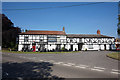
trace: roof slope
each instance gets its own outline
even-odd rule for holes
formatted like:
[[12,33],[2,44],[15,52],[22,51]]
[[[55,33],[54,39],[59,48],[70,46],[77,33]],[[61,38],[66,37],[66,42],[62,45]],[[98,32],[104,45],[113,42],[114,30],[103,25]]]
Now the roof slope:
[[113,37],[103,35],[93,34],[67,34],[67,37],[74,38],[78,37],[81,38],[115,38]]
[[42,35],[66,35],[66,33],[62,31],[41,31],[33,30],[29,30],[29,31],[21,33],[19,34],[24,34],[35,35],[33,34]]

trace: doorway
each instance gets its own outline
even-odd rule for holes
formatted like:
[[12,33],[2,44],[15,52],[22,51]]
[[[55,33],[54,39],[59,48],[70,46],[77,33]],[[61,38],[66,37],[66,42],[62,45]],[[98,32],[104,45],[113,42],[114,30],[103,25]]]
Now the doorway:
[[23,51],[29,51],[30,45],[28,44],[24,44]]
[[39,49],[38,49],[40,52],[45,50],[45,45],[44,44],[40,44],[39,47]]
[[59,44],[57,44],[56,50],[59,51],[61,50],[61,45]]
[[73,51],[73,45],[71,45],[71,49],[69,50]]
[[81,51],[82,49],[83,43],[79,43],[78,46],[78,51]]
[[106,44],[104,44],[104,50],[106,50]]

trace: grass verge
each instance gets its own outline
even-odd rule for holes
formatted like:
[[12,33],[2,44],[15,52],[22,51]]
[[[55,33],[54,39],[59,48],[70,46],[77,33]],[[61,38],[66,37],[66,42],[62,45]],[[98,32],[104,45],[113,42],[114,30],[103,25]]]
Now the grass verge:
[[118,60],[120,60],[120,52],[116,52],[112,53],[109,53],[105,56]]
[[28,52],[16,51],[3,50],[2,51],[2,52],[13,53],[18,53],[31,54],[51,54],[64,53],[76,53],[81,51],[77,51],[65,52]]

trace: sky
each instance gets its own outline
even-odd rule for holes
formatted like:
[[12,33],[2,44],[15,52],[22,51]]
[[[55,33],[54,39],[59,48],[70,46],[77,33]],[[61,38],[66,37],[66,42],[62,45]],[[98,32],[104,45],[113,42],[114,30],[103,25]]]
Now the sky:
[[[93,2],[3,2],[2,5],[2,9],[3,9],[2,13],[6,15],[14,24],[14,26],[19,27],[22,29],[35,30],[45,30],[58,31],[62,31],[63,25],[65,28],[65,32],[68,34],[96,34],[96,33],[98,29],[100,30],[102,35],[117,37],[117,32],[118,14],[118,2],[108,2],[93,4],[91,4]],[[80,5],[82,6],[63,7],[59,8],[57,7],[59,6],[70,6],[72,5]],[[81,4],[90,4],[92,5],[81,5]],[[13,10],[6,10],[8,9],[15,9]],[[35,8],[40,8],[38,9],[33,9]],[[49,8],[52,7],[54,8]],[[25,10],[26,9],[28,10]]]

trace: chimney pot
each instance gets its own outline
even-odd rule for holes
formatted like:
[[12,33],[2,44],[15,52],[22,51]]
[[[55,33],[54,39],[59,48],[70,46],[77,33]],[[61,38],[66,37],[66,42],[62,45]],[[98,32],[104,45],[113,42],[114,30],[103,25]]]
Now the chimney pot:
[[65,28],[63,26],[63,32],[65,32]]
[[101,30],[97,30],[97,34],[100,35],[101,34],[100,31]]

